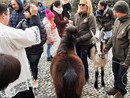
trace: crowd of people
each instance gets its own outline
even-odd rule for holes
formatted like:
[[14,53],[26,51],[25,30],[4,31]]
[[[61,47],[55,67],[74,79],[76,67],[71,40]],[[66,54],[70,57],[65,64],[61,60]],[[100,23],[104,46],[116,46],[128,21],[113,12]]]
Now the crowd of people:
[[[127,77],[127,72],[130,65],[130,24],[129,5],[124,1],[117,1],[111,9],[105,0],[99,0],[98,6],[96,12],[93,11],[91,0],[79,0],[78,9],[74,16],[75,17],[71,17],[72,8],[69,0],[63,0],[63,2],[56,0],[48,7],[42,2],[38,2],[37,4],[32,3],[28,3],[28,4],[24,6],[21,0],[11,0],[9,5],[2,3],[0,3],[0,41],[0,68],[1,66],[0,75],[0,95],[2,98],[6,97],[7,98],[35,98],[33,93],[32,88],[38,88],[38,67],[39,61],[44,50],[44,44],[47,43],[47,61],[51,61],[53,58],[51,47],[53,47],[55,43],[61,40],[64,33],[64,29],[69,25],[73,25],[77,27],[78,33],[76,36],[76,53],[81,59],[84,65],[85,71],[85,78],[87,82],[89,79],[89,67],[87,57],[89,55],[91,47],[92,31],[95,35],[97,32],[97,27],[99,31],[103,30],[102,37],[102,41],[105,46],[101,49],[104,54],[107,54],[111,47],[113,56],[112,59],[112,69],[114,77],[114,87],[107,91],[107,94],[116,96],[113,98],[124,98],[124,95],[128,92],[126,91]],[[8,77],[7,78],[3,77],[3,74]],[[10,68],[13,63],[14,67]],[[13,75],[10,78],[9,75]],[[123,76],[123,82],[121,81]],[[11,7],[11,12],[9,11]],[[10,73],[11,71],[15,73]],[[7,70],[4,69],[7,68]]]

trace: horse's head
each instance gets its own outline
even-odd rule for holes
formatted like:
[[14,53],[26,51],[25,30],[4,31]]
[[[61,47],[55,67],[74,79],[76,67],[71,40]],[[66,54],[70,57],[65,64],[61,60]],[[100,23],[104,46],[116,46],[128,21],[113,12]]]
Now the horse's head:
[[78,32],[76,27],[72,26],[68,26],[70,27],[66,27],[64,33],[63,37],[61,38],[61,42],[58,49],[57,53],[62,53],[60,52],[64,53],[62,52],[67,53],[68,51],[69,50],[74,50],[75,48],[76,38],[77,32]]
[[77,27],[73,26],[69,26],[65,28],[64,35],[63,37],[67,38],[70,42],[72,40],[75,39],[76,35],[78,32]]
[[67,28],[66,26],[65,32],[75,36],[78,32],[77,27],[75,26],[68,26]]

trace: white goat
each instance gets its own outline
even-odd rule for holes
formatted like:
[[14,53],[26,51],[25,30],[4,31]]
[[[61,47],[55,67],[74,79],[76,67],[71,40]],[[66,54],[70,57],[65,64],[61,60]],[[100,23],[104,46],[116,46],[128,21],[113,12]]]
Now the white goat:
[[[93,36],[94,42],[94,46],[91,48],[90,53],[90,57],[93,61],[95,73],[95,81],[94,86],[97,90],[98,86],[98,77],[99,73],[98,69],[100,66],[101,70],[101,84],[104,88],[105,85],[104,80],[104,68],[107,62],[107,58],[106,54],[104,54],[102,53],[103,43],[101,41],[101,37],[100,35],[99,39],[94,36],[93,32],[91,32]],[[101,32],[102,34],[102,31]]]

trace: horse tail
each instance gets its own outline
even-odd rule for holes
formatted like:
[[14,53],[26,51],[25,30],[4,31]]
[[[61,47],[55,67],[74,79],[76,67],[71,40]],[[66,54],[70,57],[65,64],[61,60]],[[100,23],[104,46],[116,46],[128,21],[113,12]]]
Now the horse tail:
[[64,85],[63,89],[65,90],[63,90],[64,94],[64,98],[78,98],[76,92],[76,84],[77,78],[77,74],[73,68],[70,68],[69,70],[68,68],[63,77]]

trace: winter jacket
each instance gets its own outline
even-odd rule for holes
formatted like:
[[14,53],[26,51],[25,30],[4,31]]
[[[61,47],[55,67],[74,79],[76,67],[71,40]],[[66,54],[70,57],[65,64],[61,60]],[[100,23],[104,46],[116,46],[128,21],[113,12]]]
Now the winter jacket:
[[[40,21],[40,26],[39,27],[41,39],[41,43],[37,45],[34,45],[30,47],[26,48],[26,52],[33,54],[35,54],[43,52],[43,46],[46,41],[47,37],[46,30],[45,32],[44,23],[43,25],[42,21]],[[30,19],[22,19],[16,27],[24,30],[25,29],[30,27],[31,23]],[[35,21],[35,20],[34,19],[34,21]]]
[[114,24],[113,33],[112,37],[108,42],[106,46],[106,47],[108,50],[112,47],[113,56],[114,58],[126,63],[126,64],[130,66],[130,15],[124,17],[123,18],[117,19],[116,20]]
[[10,26],[15,28],[20,21],[24,18],[24,13],[23,2],[22,4],[21,0],[16,0],[16,2],[17,2],[19,6],[19,10],[13,10],[11,14],[10,21]]
[[59,36],[57,28],[53,29],[52,30],[52,25],[46,17],[45,17],[43,21],[43,22],[45,25],[45,27],[47,35],[47,43],[50,44],[52,43],[50,42],[55,42],[59,40],[60,37]]
[[58,32],[60,37],[64,36],[63,35],[63,33],[67,23],[69,23],[68,20],[64,20],[63,15],[61,14],[56,13],[58,12],[53,11],[53,12],[55,15],[55,19],[54,20],[57,26]]
[[62,11],[63,16],[68,18],[69,19],[70,18],[71,8],[71,4],[69,3],[67,3],[63,5],[63,13]]
[[42,18],[46,17],[45,12],[46,8],[43,4],[42,2],[37,2],[41,4],[41,6],[38,6],[38,12],[40,16],[40,19],[44,19]]
[[90,41],[92,37],[92,35],[91,30],[95,35],[96,31],[96,20],[93,14],[89,15],[85,13],[86,14],[76,13],[74,17],[74,18],[73,22],[76,27],[77,25],[78,31],[78,33],[76,38],[77,42],[77,45],[90,45],[90,42],[92,41]]
[[113,26],[115,19],[112,11],[108,6],[104,11],[98,10],[96,12],[96,16],[97,24],[100,30],[102,29],[100,28],[104,28],[104,31],[111,31],[112,30],[112,26]]

